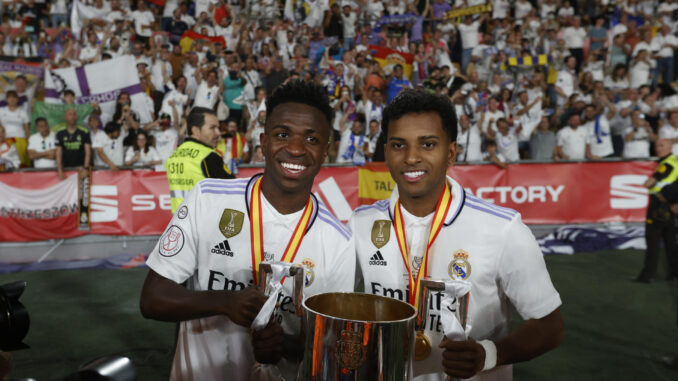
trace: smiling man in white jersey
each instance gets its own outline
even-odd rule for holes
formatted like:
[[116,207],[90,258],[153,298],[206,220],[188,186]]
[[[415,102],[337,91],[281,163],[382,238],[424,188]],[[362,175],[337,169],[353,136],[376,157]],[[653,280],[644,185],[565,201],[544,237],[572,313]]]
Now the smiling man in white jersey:
[[147,262],[150,269],[141,297],[141,311],[146,318],[181,322],[171,376],[171,380],[249,380],[253,362],[276,364],[288,380],[296,379],[297,366],[292,348],[299,334],[301,320],[296,316],[292,297],[293,281],[289,276],[283,283],[283,292],[277,301],[280,306],[271,323],[262,331],[251,333],[249,328],[266,298],[252,287],[258,277],[258,264],[266,259],[301,264],[305,269],[304,296],[333,291],[352,291],[355,272],[355,254],[350,233],[311,192],[313,181],[327,155],[332,113],[326,93],[321,87],[302,81],[294,81],[279,88],[267,101],[267,115],[262,145],[266,160],[264,174],[247,179],[207,179],[198,183],[183,201]]
[[[457,120],[453,106],[448,99],[417,90],[403,90],[384,111],[382,130],[386,137],[385,155],[388,168],[397,185],[390,199],[357,208],[349,222],[349,228],[354,232],[358,261],[364,280],[365,292],[399,299],[415,305],[420,279],[427,277],[438,280],[460,279],[471,282],[468,322],[472,327],[469,340],[453,342],[443,338],[440,315],[441,294],[433,294],[430,300],[425,332],[432,345],[432,350],[424,359],[414,362],[415,380],[445,380],[446,375],[477,380],[509,380],[513,377],[510,364],[531,359],[559,345],[563,334],[559,295],[552,285],[541,253],[533,235],[521,221],[519,213],[481,200],[465,192],[461,185],[446,174],[456,157]],[[512,304],[526,322],[511,332],[510,316]]]

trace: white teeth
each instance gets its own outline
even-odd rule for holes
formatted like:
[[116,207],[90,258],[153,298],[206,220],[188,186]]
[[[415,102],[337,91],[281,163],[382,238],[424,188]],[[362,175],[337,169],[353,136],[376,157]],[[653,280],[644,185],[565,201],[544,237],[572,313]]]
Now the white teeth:
[[290,163],[281,163],[282,167],[283,167],[288,170],[294,172],[300,172],[306,169],[307,167],[302,165]]
[[412,172],[405,172],[404,175],[410,178],[415,178],[423,175],[424,173],[424,171],[416,171]]

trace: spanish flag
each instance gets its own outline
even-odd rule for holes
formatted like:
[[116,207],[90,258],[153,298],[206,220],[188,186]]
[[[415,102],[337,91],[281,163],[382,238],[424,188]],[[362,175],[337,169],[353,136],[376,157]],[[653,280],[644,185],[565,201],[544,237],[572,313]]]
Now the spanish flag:
[[369,47],[370,53],[375,61],[378,62],[382,70],[386,75],[390,74],[396,64],[401,64],[403,68],[404,76],[411,81],[413,60],[414,56],[412,54],[404,53],[392,49],[371,45]]
[[187,30],[182,36],[179,44],[181,47],[183,53],[190,51],[192,45],[195,40],[201,40],[199,39],[210,41],[216,43],[218,42],[222,44],[222,48],[226,46],[225,39],[221,36],[217,37],[212,37],[200,34],[195,32],[191,30]]

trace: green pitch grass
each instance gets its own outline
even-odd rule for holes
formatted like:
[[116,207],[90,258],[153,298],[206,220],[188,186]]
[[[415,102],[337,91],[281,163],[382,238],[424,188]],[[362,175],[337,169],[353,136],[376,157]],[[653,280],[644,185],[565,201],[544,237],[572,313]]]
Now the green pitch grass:
[[[546,261],[553,280],[564,302],[562,309],[565,325],[565,340],[559,348],[533,361],[515,366],[515,380],[678,380],[678,371],[665,368],[657,359],[664,354],[678,355],[677,288],[675,283],[664,281],[647,285],[630,282],[641,267],[643,252],[628,250],[577,254],[573,256],[548,256]],[[97,357],[115,354],[129,356],[136,365],[139,380],[168,380],[173,350],[175,324],[143,320],[139,312],[138,298],[146,270],[93,270],[51,271],[2,275],[0,283],[27,279],[28,287],[21,300],[31,313],[31,329],[25,341],[32,348],[14,352],[14,366],[10,378],[34,377],[38,380],[52,380],[76,370],[82,364]]]

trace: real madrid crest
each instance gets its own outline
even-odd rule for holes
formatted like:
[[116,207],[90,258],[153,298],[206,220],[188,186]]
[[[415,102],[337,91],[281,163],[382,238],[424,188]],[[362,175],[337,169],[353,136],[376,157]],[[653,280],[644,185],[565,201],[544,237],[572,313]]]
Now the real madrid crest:
[[241,231],[244,219],[244,213],[236,210],[230,209],[224,209],[219,224],[219,229],[226,238],[230,238],[240,233]]
[[465,251],[460,249],[453,254],[453,258],[448,267],[448,273],[450,277],[454,280],[464,280],[468,279],[471,273],[471,266],[468,260],[469,254]]
[[304,272],[304,287],[308,287],[313,283],[314,279],[314,269],[315,265],[313,261],[310,259],[307,258],[303,259],[301,263],[304,267],[305,271]]
[[372,242],[378,249],[381,248],[387,244],[390,238],[390,228],[391,220],[376,220],[373,225],[371,235]]

